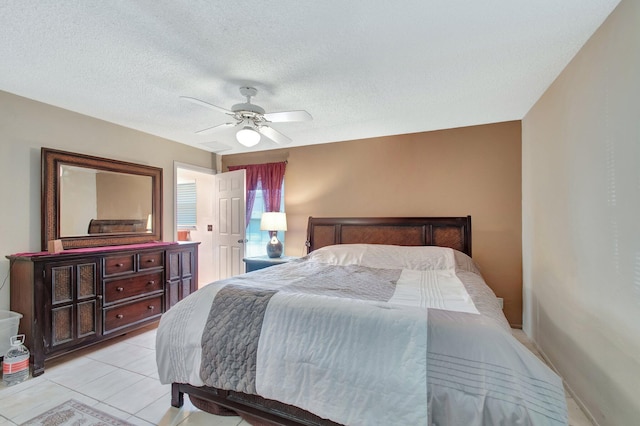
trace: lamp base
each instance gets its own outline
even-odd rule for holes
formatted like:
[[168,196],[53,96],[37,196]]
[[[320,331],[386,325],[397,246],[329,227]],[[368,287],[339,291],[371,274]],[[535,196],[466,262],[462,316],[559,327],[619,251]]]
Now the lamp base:
[[267,254],[269,258],[281,258],[283,251],[283,246],[281,242],[276,237],[275,233],[273,233],[270,241],[266,246],[267,250]]

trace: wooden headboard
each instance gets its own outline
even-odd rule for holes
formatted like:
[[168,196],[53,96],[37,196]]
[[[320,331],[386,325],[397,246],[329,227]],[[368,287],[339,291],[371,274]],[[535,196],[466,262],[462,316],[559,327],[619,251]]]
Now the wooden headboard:
[[88,228],[88,234],[114,233],[133,233],[146,232],[147,220],[143,219],[91,219]]
[[390,217],[376,218],[372,217],[358,218],[353,217],[337,218],[323,218],[309,217],[307,232],[307,251],[310,252],[325,246],[339,244],[384,244],[410,246],[418,246],[431,245],[454,248],[471,256],[471,216],[461,217]]

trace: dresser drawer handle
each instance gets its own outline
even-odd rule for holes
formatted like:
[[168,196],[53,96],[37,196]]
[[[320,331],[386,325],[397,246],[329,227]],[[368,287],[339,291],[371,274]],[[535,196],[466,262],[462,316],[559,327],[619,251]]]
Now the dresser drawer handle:
[[117,314],[116,317],[117,319],[121,319],[125,316],[122,314]]
[[154,285],[155,283],[155,281],[153,280],[151,280],[146,284],[150,285]]
[[121,292],[125,289],[122,287],[118,287],[115,289],[119,292]]
[[122,267],[125,265],[122,263],[118,263],[114,265],[117,267]]
[[147,262],[150,263],[154,263],[155,261],[155,259],[148,259]]
[[155,306],[151,305],[149,305],[148,308],[150,310],[154,310],[155,308]]

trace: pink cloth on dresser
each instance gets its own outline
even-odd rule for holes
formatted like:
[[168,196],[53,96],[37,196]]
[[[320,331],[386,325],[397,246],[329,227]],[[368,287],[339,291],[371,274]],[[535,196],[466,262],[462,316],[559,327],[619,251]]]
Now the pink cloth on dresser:
[[136,249],[159,247],[178,244],[178,242],[151,242],[149,243],[142,243],[126,245],[92,247],[68,249],[58,253],[51,253],[47,251],[35,252],[26,252],[13,254],[12,257],[32,257],[50,255],[54,256],[61,254],[75,254],[90,253],[98,251],[102,252],[111,250]]

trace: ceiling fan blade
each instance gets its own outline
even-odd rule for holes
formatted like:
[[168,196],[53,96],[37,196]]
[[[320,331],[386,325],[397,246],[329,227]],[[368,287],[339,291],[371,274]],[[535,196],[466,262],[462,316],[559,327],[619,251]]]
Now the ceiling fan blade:
[[286,122],[305,121],[309,121],[313,119],[311,115],[307,111],[303,110],[297,110],[293,111],[288,111],[280,112],[266,113],[263,115],[265,119],[271,122]]
[[208,133],[222,129],[227,127],[231,127],[236,126],[237,123],[231,122],[227,123],[220,124],[212,127],[211,127],[203,129],[200,130],[195,132],[197,134],[201,134]]
[[234,115],[234,112],[229,110],[209,103],[196,98],[185,96],[180,96],[180,98],[205,107],[210,108],[229,115]]
[[258,132],[277,143],[278,144],[283,145],[292,142],[290,138],[276,130],[270,127],[266,126],[261,126],[257,128]]

